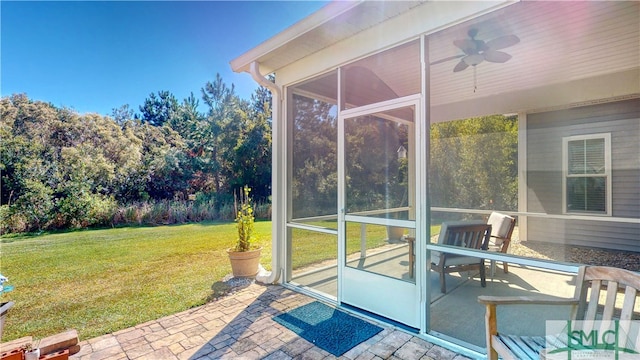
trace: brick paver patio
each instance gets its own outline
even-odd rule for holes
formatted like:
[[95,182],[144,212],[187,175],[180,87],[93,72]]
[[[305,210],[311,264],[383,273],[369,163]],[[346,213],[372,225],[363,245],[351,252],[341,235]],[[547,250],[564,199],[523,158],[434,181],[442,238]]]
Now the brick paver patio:
[[[293,332],[272,320],[273,316],[313,301],[310,297],[288,290],[281,286],[267,286],[252,284],[232,294],[196,308],[110,334],[80,342],[83,349],[71,359],[80,360],[119,359],[153,360],[176,359],[334,359],[334,356],[299,337]],[[462,360],[467,358],[404,332],[382,324],[377,324],[384,328],[382,332],[345,353],[340,359],[359,360],[382,359],[445,359]]]

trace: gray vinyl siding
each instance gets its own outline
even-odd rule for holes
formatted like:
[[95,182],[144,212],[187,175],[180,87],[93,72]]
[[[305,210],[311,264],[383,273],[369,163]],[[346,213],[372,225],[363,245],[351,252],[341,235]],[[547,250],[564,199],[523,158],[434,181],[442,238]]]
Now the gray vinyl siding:
[[[568,136],[607,133],[611,133],[612,199],[612,217],[640,219],[640,99],[624,101],[543,113],[531,114],[527,116],[527,177],[528,187],[527,191],[528,211],[550,214],[563,214],[562,203],[562,138]],[[632,224],[616,222],[548,219],[528,217],[527,240],[556,242],[574,245],[590,246],[632,251],[640,251],[640,224]]]

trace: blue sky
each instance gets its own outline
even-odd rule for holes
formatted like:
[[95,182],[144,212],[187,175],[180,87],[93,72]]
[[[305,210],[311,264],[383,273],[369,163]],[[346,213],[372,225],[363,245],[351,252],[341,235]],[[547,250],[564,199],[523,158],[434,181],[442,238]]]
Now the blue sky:
[[257,86],[248,73],[236,74],[231,71],[229,61],[290,26],[325,5],[327,1],[200,1],[194,2],[178,1],[142,2],[122,1],[117,2],[77,1],[62,2],[52,1],[4,1],[0,2],[1,26],[1,53],[0,94],[5,97],[14,93],[26,93],[30,98],[72,108],[81,113],[94,112],[104,115],[110,114],[112,109],[128,103],[136,111],[150,93],[165,90],[172,92],[180,102],[192,92],[200,99],[200,89],[219,72],[228,85],[234,83],[238,96],[248,100]]

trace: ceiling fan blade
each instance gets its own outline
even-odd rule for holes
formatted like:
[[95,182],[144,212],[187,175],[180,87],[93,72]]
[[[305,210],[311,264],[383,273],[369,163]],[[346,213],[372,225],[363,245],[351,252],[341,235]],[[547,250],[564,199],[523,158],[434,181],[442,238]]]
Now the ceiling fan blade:
[[430,64],[430,65],[434,65],[446,62],[452,60],[460,58],[466,56],[462,54],[460,55],[452,56],[435,61],[431,63]]
[[485,60],[490,62],[499,63],[503,63],[507,61],[512,58],[512,56],[506,53],[499,51],[490,50],[483,53],[484,57]]
[[513,35],[508,35],[506,36],[498,37],[498,38],[491,40],[486,43],[488,49],[493,50],[497,50],[512,46],[520,42],[520,40],[517,36]]
[[469,66],[463,59],[454,67],[453,72],[459,72],[464,70]]
[[476,42],[470,39],[463,39],[461,40],[454,40],[454,45],[463,51],[466,55],[474,54],[478,52],[478,50],[476,47]]

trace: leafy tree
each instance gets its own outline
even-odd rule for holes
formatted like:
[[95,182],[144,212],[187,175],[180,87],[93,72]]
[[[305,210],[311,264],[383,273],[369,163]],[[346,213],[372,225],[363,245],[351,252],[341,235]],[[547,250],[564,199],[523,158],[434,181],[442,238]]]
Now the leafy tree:
[[176,116],[170,119],[168,125],[182,136],[187,141],[190,139],[198,124],[203,119],[203,115],[198,111],[199,101],[192,92],[189,97],[185,98],[178,108]]
[[234,86],[228,87],[218,73],[214,82],[207,82],[201,90],[203,100],[208,107],[208,112],[204,120],[200,122],[195,135],[200,145],[197,151],[199,155],[199,170],[212,175],[212,189],[217,194],[221,194],[225,181],[224,174],[229,172],[225,168],[229,163],[229,152],[234,148],[239,128],[238,99],[234,92]]
[[185,145],[182,137],[168,126],[157,127],[146,124],[141,124],[135,128],[136,135],[142,142],[141,174],[145,181],[145,187],[143,197],[148,197],[152,199],[172,199],[177,195],[181,196],[187,191],[187,183],[191,173],[185,151]]
[[230,166],[229,183],[231,189],[238,188],[248,185],[252,190],[253,194],[253,198],[259,201],[266,201],[271,194],[271,130],[268,121],[271,115],[270,108],[265,108],[260,112],[253,113],[248,115],[242,111],[241,120],[241,127],[237,136],[237,141],[236,145],[233,149],[233,161]]
[[123,105],[118,108],[113,108],[112,111],[111,115],[116,123],[120,125],[122,125],[127,121],[133,120],[135,118],[135,114],[134,110],[130,108],[129,104],[124,104],[126,105]]
[[346,148],[345,152],[347,167],[347,187],[349,195],[347,204],[349,211],[359,211],[398,207],[406,204],[407,192],[407,183],[401,171],[402,161],[398,160],[397,150],[401,145],[408,149],[406,126],[372,115],[346,120],[345,125],[345,138]]
[[139,107],[141,114],[141,120],[154,126],[161,126],[170,121],[178,113],[178,102],[174,95],[167,91],[159,91],[157,96],[153,93],[150,94],[148,98],[146,98],[143,105]]
[[517,122],[515,118],[497,115],[435,124],[431,126],[430,194],[433,206],[506,210],[517,210]]
[[[271,121],[271,115],[270,117],[272,106],[272,95],[270,91],[266,88],[260,85],[251,96],[252,111],[257,114],[262,113],[269,111],[269,115],[268,120]],[[275,76],[272,74],[268,76],[268,80],[275,83]]]
[[23,94],[1,99],[0,104],[2,116],[2,122],[0,122],[0,135],[2,139],[0,143],[0,169],[2,173],[1,189],[2,199],[2,204],[12,204],[25,193],[27,180],[33,180],[49,185],[55,168],[55,151],[48,146],[52,130],[59,122],[56,112],[51,110],[48,104],[41,102],[34,102],[30,100]]
[[334,214],[337,207],[337,120],[332,113],[332,104],[298,95],[294,95],[292,135],[293,146],[292,161],[292,181],[293,213],[295,217],[300,217],[329,214]]

